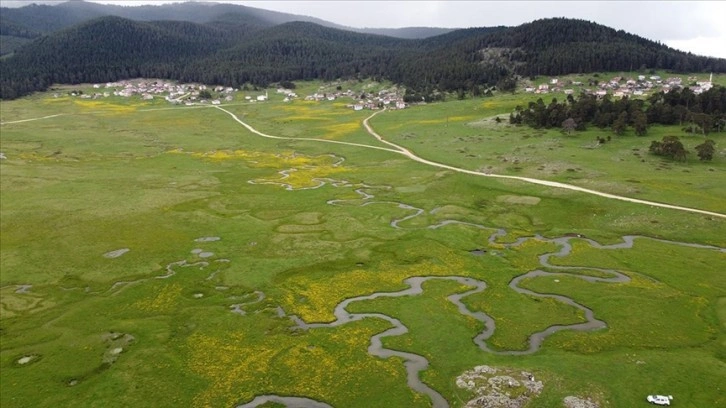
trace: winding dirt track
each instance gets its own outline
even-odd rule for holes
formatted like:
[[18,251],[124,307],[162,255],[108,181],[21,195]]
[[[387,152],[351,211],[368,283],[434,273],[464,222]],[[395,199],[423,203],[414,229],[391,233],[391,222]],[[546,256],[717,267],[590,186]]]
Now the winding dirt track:
[[228,114],[236,121],[253,133],[266,138],[281,140],[300,141],[311,141],[336,144],[368,148],[402,154],[401,150],[392,149],[381,147],[349,142],[345,142],[333,140],[314,138],[303,138],[285,137],[269,135],[261,132],[241,120],[233,113],[219,106],[214,107]]
[[415,161],[429,165],[462,173],[479,176],[517,180],[529,183],[571,190],[613,199],[635,203],[702,214],[724,218],[726,218],[726,214],[686,207],[644,200],[636,199],[598,191],[563,183],[525,177],[494,174],[486,173],[463,169],[436,162],[419,157],[406,148],[385,140],[373,130],[368,121],[375,116],[385,111],[385,109],[374,113],[362,122],[367,131],[379,141],[394,148],[404,155]]
[[19,120],[14,121],[0,122],[0,125],[11,124],[19,123],[28,122],[46,119],[52,118],[65,115],[66,114],[54,114],[56,115],[51,115],[42,117],[34,118]]
[[663,203],[644,200],[606,193],[569,184],[526,177],[513,176],[487,173],[464,169],[425,159],[416,155],[408,149],[386,140],[373,130],[369,123],[370,119],[381,113],[386,112],[385,108],[372,114],[363,121],[363,125],[368,133],[382,143],[392,147],[388,148],[347,142],[312,138],[293,138],[268,135],[261,132],[241,120],[233,113],[219,106],[214,107],[228,114],[236,121],[253,133],[266,138],[286,140],[300,140],[321,142],[338,144],[368,148],[387,151],[404,155],[412,160],[435,167],[476,176],[516,180],[539,185],[565,189],[617,200],[652,206],[707,215],[726,219],[726,214],[688,207],[679,206]]
[[[415,154],[406,148],[386,140],[372,129],[369,123],[370,119],[381,113],[385,112],[386,108],[372,114],[363,121],[363,125],[367,132],[380,142],[392,148],[388,148],[357,143],[315,138],[298,138],[275,136],[262,133],[240,119],[233,113],[219,106],[213,107],[230,115],[233,119],[253,133],[266,138],[282,140],[301,141],[309,141],[345,145],[386,151],[403,155],[414,161],[431,166],[471,175],[485,177],[516,180],[528,183],[570,190],[612,199],[645,205],[712,216],[726,219],[726,214],[694,208],[632,198],[598,191],[569,184],[532,178],[488,173],[464,169],[425,159]],[[42,117],[0,123],[0,125],[27,122],[52,118],[64,115],[64,113]]]

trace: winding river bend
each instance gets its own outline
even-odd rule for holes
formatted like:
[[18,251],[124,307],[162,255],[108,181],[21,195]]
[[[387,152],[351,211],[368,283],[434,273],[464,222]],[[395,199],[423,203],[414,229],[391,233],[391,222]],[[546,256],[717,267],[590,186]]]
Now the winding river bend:
[[[380,292],[346,299],[335,306],[334,313],[336,320],[330,323],[307,323],[294,316],[292,318],[297,328],[305,330],[327,327],[335,327],[368,318],[382,319],[390,324],[392,328],[371,337],[368,353],[379,358],[399,357],[403,359],[407,372],[407,383],[411,389],[430,398],[435,408],[442,408],[450,406],[440,393],[420,380],[419,373],[427,368],[430,362],[424,357],[418,354],[384,348],[382,344],[382,338],[402,335],[408,332],[408,328],[397,318],[381,313],[349,313],[346,308],[352,303],[380,298],[389,298],[419,295],[423,293],[423,283],[432,280],[450,280],[472,288],[467,291],[450,295],[446,298],[454,304],[462,315],[469,316],[483,323],[484,329],[473,338],[473,342],[481,349],[490,353],[510,355],[523,355],[537,352],[546,338],[552,334],[564,330],[589,331],[607,327],[605,322],[596,318],[593,310],[565,296],[531,291],[520,286],[524,279],[546,276],[569,276],[591,282],[618,283],[627,282],[631,279],[621,272],[610,269],[556,266],[549,263],[551,256],[563,257],[569,254],[572,248],[570,241],[573,237],[562,237],[550,239],[537,236],[521,238],[505,246],[514,247],[532,239],[557,243],[559,251],[540,255],[539,264],[548,271],[537,269],[516,277],[508,285],[516,292],[530,296],[552,298],[584,311],[585,322],[569,325],[555,325],[530,335],[528,349],[503,351],[490,349],[486,342],[494,333],[496,328],[495,321],[485,313],[468,309],[462,301],[466,297],[486,290],[487,285],[484,281],[462,276],[415,276],[403,280],[408,288],[395,292]],[[551,187],[561,188],[623,201],[725,218],[726,214],[618,196],[567,184],[523,177],[493,174],[463,169],[421,158],[409,150],[386,140],[375,132],[368,123],[371,118],[383,112],[379,111],[364,120],[363,125],[370,134],[387,147],[313,138],[292,138],[267,135],[256,130],[229,111],[220,107],[214,107],[230,115],[236,121],[253,133],[270,139],[299,140],[338,144],[380,150],[403,155],[422,164],[477,176],[510,179]],[[308,408],[333,408],[329,404],[309,398],[296,396],[261,395],[237,408],[252,408],[271,402],[293,407]],[[169,263],[164,274],[150,278],[124,282],[117,282],[107,291],[114,293],[126,287],[151,279],[168,279],[176,273],[175,267],[208,267],[208,262],[187,263],[183,261]],[[355,191],[362,196],[363,205],[392,204],[413,213],[390,223],[393,228],[402,228],[399,224],[423,214],[425,210],[401,203],[367,201],[374,197],[362,190],[370,186],[361,186]],[[624,236],[621,244],[603,245],[588,239],[584,239],[594,248],[603,249],[632,248],[635,239],[647,237]],[[441,228],[452,224],[461,224],[484,229],[492,229],[486,226],[453,220],[446,220],[426,228],[433,229]],[[243,306],[262,301],[264,296],[263,292],[255,292],[257,298],[248,302],[235,304],[230,308],[233,313],[244,314]],[[662,240],[656,240],[665,243],[726,252],[724,248]],[[597,270],[605,277],[588,276],[577,273],[578,270]],[[498,230],[488,238],[492,243],[507,233],[503,230]],[[1,123],[6,124],[53,118],[61,115],[51,115],[46,117]],[[318,185],[309,188],[317,188],[332,180],[320,179]],[[29,290],[22,286],[18,286],[19,293]],[[330,200],[329,204],[338,204],[343,200]],[[280,172],[284,180],[290,173]]]
[[[305,330],[343,326],[348,323],[368,318],[376,318],[388,321],[392,328],[371,337],[368,353],[379,358],[398,357],[403,358],[407,373],[407,384],[413,390],[430,398],[434,408],[448,408],[449,404],[440,393],[421,381],[419,373],[429,367],[428,359],[418,354],[385,348],[382,344],[382,338],[402,335],[408,332],[408,328],[399,320],[394,317],[380,313],[351,313],[347,309],[352,303],[380,298],[389,298],[419,295],[423,293],[423,283],[432,280],[450,280],[473,288],[467,291],[450,295],[446,298],[454,304],[462,315],[469,316],[483,323],[484,329],[474,337],[473,341],[481,350],[498,355],[525,355],[537,352],[546,338],[554,333],[565,330],[584,331],[598,330],[608,327],[605,322],[596,318],[593,310],[565,296],[555,294],[539,293],[520,287],[520,283],[525,279],[546,276],[570,276],[590,282],[623,283],[631,281],[628,276],[618,270],[587,267],[552,265],[549,261],[551,257],[563,257],[569,255],[572,250],[571,240],[576,239],[586,240],[592,247],[605,250],[612,249],[631,249],[636,239],[653,239],[652,237],[632,236],[623,236],[623,242],[610,245],[602,245],[595,241],[581,237],[560,237],[549,239],[540,236],[524,237],[504,246],[515,247],[533,239],[543,242],[551,242],[558,245],[559,250],[539,256],[540,266],[554,272],[537,269],[515,277],[510,281],[509,286],[515,291],[524,295],[554,299],[574,307],[584,312],[585,322],[567,325],[554,325],[529,336],[527,350],[492,350],[485,342],[495,333],[496,327],[495,320],[484,312],[471,310],[461,301],[468,296],[484,291],[487,286],[485,282],[474,278],[461,276],[416,276],[403,280],[408,288],[394,292],[378,292],[346,299],[339,303],[334,309],[335,321],[328,323],[308,323],[296,316],[291,316],[297,328]],[[273,401],[290,407],[311,408],[329,407],[329,405],[308,398],[284,397],[273,395],[264,395],[236,408],[249,408],[256,407],[267,401]],[[726,252],[726,248],[655,239],[663,243]],[[506,235],[506,231],[498,229],[488,238],[491,243]],[[584,275],[576,272],[585,270],[598,271],[605,277]],[[461,222],[449,220],[428,227],[437,228]],[[461,223],[480,228],[488,228],[477,224]],[[369,194],[358,192],[366,198],[372,198]]]
[[238,405],[237,408],[254,408],[267,403],[271,402],[284,405],[291,408],[333,408],[332,406],[322,402],[307,398],[301,397],[296,397],[273,395],[264,395],[257,397],[248,403],[242,405]]
[[[496,355],[525,355],[537,352],[547,337],[562,330],[586,331],[599,330],[607,327],[606,322],[596,318],[593,310],[563,295],[535,292],[521,287],[520,283],[526,279],[547,276],[570,276],[590,282],[615,283],[625,283],[631,281],[628,276],[617,270],[589,267],[551,265],[551,257],[565,257],[572,252],[571,239],[585,240],[591,247],[603,250],[632,248],[636,239],[648,239],[670,244],[726,252],[726,249],[713,246],[677,242],[632,235],[622,237],[622,242],[609,245],[603,245],[593,240],[578,235],[548,239],[540,235],[527,237],[522,237],[504,246],[510,248],[519,246],[530,240],[555,243],[559,249],[539,256],[540,266],[548,270],[535,269],[510,280],[509,286],[514,291],[529,296],[554,299],[582,311],[585,318],[584,322],[566,325],[554,325],[528,336],[528,348],[521,350],[493,350],[486,342],[495,333],[496,325],[494,319],[485,313],[468,309],[461,299],[485,290],[487,286],[485,282],[474,278],[461,276],[413,276],[402,281],[408,288],[394,292],[379,292],[345,299],[334,308],[335,321],[328,323],[308,323],[296,316],[290,316],[297,329],[306,330],[335,327],[368,318],[375,318],[387,321],[392,328],[371,337],[368,353],[379,358],[399,357],[403,359],[407,374],[407,384],[414,391],[429,397],[434,408],[446,408],[450,406],[443,395],[420,380],[420,373],[428,368],[429,363],[426,358],[418,354],[385,348],[382,344],[382,338],[404,335],[409,330],[398,318],[381,313],[351,313],[347,309],[352,303],[382,298],[389,298],[419,295],[423,293],[423,283],[430,280],[450,280],[472,288],[467,291],[450,295],[446,298],[454,304],[462,315],[471,317],[483,323],[484,329],[473,338],[473,342],[482,350]],[[349,200],[335,199],[326,201],[330,205],[392,205],[411,212],[407,215],[394,219],[389,224],[395,229],[406,229],[399,224],[426,213],[424,209],[393,201],[376,201],[370,190],[389,186],[377,187],[361,184],[353,184],[344,180],[316,179],[316,186],[301,189],[319,188],[327,184],[337,187],[353,188],[360,198]],[[270,395],[260,395],[253,400],[236,408],[253,408],[268,402],[274,402],[291,407],[310,408],[331,407],[327,404],[310,398]],[[491,245],[508,234],[505,229],[496,229],[480,224],[456,220],[444,220],[424,228],[437,229],[452,225],[464,225],[469,227],[494,231],[487,239]],[[285,173],[282,180],[267,183],[280,185],[288,190],[294,190],[293,186],[284,183]],[[600,272],[601,276],[591,276],[577,273],[584,270]]]

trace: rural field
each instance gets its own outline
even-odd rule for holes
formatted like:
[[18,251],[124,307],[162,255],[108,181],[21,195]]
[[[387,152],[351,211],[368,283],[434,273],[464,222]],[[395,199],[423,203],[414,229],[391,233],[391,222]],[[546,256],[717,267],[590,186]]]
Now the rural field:
[[[91,100],[67,95],[76,85],[0,104],[0,407],[172,407],[463,407],[475,398],[509,402],[518,407],[646,407],[647,394],[672,395],[676,407],[726,407],[726,137],[710,134],[718,149],[712,161],[700,162],[693,151],[704,137],[684,134],[679,127],[653,127],[641,138],[630,131],[600,146],[595,139],[610,132],[594,128],[573,134],[508,125],[509,112],[538,96],[520,93],[411,106],[405,110],[353,111],[342,101],[291,101],[271,90],[268,102],[246,103],[244,90],[222,105],[172,106],[164,100],[114,97]],[[685,162],[668,161],[647,152],[651,141],[676,134],[691,153]],[[336,87],[319,82],[300,82],[296,91],[300,96]],[[375,93],[391,84],[350,82],[342,86]],[[518,178],[560,183],[546,186]],[[576,188],[620,197],[612,199]]]

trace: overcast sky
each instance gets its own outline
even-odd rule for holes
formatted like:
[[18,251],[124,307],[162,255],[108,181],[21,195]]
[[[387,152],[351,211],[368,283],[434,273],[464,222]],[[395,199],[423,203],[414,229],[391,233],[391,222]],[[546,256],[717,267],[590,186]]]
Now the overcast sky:
[[[626,31],[695,54],[726,58],[726,1],[514,1],[317,1],[217,0],[216,2],[234,3],[254,7],[316,17],[339,24],[354,27],[381,27],[392,28],[412,26],[427,26],[460,28],[504,25],[513,26],[547,17],[567,17],[583,19]],[[95,2],[126,5],[157,4],[180,2],[164,0],[93,0]],[[2,6],[28,5],[33,0],[2,0]]]

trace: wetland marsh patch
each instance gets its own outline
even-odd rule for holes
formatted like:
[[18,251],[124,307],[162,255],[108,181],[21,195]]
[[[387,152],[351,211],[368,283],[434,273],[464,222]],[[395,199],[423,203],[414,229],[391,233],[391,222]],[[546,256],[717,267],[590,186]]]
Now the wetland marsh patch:
[[[717,347],[722,344],[724,242],[721,219],[632,204],[509,180],[486,179],[417,163],[392,152],[339,144],[259,138],[216,109],[175,109],[156,111],[75,104],[71,99],[36,104],[49,96],[39,95],[2,104],[4,124],[0,136],[7,160],[1,160],[0,313],[2,406],[57,406],[80,405],[237,406],[254,402],[341,407],[399,406],[403,407],[452,406],[497,392],[512,401],[525,396],[531,406],[589,405],[626,406],[657,388],[688,397],[695,406],[726,405],[717,379],[724,377]],[[485,100],[456,101],[379,114],[370,121],[376,131],[427,159],[458,167],[517,172],[521,175],[564,180],[671,202],[687,196],[694,206],[717,209],[725,194],[719,179],[723,162],[660,165],[658,173],[629,154],[644,141],[623,137],[597,149],[581,148],[592,141],[510,126],[465,126],[475,120],[504,114],[524,99],[519,94]],[[331,104],[284,105],[272,97],[270,103],[225,106],[265,133],[375,143],[361,128],[362,115]],[[470,380],[489,391],[458,387],[457,378],[483,364],[501,371]],[[544,384],[538,395],[525,386],[540,381]],[[98,137],[99,128],[114,137]],[[537,381],[521,376],[533,372]]]

